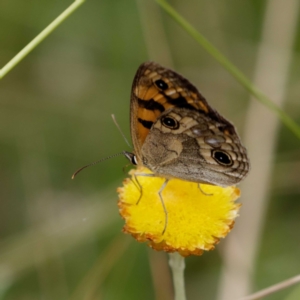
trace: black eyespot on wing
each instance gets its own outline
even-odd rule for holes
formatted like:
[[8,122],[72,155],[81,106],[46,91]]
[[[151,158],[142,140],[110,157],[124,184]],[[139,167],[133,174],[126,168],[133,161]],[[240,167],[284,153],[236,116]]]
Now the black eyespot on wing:
[[168,89],[168,84],[164,81],[161,79],[159,79],[154,82],[157,87],[161,90],[165,90]]
[[222,150],[212,150],[212,156],[216,162],[220,164],[220,165],[229,166],[233,165],[233,161],[230,155],[226,152]]
[[162,125],[163,125],[168,128],[175,130],[179,128],[180,124],[177,120],[169,116],[164,116],[166,117],[162,117],[161,121]]

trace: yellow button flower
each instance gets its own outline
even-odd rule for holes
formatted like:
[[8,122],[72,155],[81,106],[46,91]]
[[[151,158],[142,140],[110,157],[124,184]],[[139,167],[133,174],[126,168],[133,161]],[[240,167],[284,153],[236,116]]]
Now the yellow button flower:
[[204,250],[212,250],[219,241],[220,238],[224,238],[229,232],[234,224],[234,219],[238,216],[238,212],[240,205],[234,202],[240,195],[239,189],[235,187],[228,187],[224,188],[217,186],[202,184],[175,179],[170,179],[166,186],[162,192],[162,198],[167,212],[167,216],[164,210],[161,200],[158,193],[166,179],[161,177],[152,177],[137,175],[143,173],[153,174],[148,169],[142,167],[129,171],[131,177],[124,180],[123,187],[118,188],[120,213],[126,222],[123,231],[130,234],[140,242],[148,241],[149,246],[157,250],[163,250],[167,252],[173,252],[178,251],[182,256],[195,255],[201,255]]

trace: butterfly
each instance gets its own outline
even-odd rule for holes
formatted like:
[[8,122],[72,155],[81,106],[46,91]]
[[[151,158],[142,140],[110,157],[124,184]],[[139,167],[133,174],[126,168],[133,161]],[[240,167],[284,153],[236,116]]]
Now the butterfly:
[[164,187],[170,178],[176,178],[192,182],[223,186],[230,186],[238,183],[249,173],[249,160],[246,149],[242,144],[234,126],[209,105],[206,100],[196,87],[185,78],[179,74],[154,62],[144,62],[138,69],[133,81],[130,106],[130,126],[134,152],[123,152],[133,164],[146,167],[152,171],[154,176],[167,178]]

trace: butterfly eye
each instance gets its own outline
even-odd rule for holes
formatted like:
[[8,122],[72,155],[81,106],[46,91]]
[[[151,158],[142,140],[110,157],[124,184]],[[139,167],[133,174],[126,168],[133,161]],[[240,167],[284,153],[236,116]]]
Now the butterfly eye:
[[161,123],[166,127],[172,129],[178,129],[180,125],[180,123],[175,119],[171,117],[167,116],[162,118]]
[[157,80],[154,82],[157,87],[162,90],[164,90],[168,89],[168,86],[166,82],[161,79]]
[[137,159],[135,155],[134,155],[131,160],[131,163],[134,165],[138,165]]
[[227,153],[223,151],[219,150],[213,150],[212,152],[212,156],[215,160],[218,163],[225,166],[231,166],[233,163],[231,156]]
[[123,153],[125,156],[130,162],[131,163],[134,165],[137,165],[138,164],[137,160],[136,155],[130,152],[124,151],[123,152]]

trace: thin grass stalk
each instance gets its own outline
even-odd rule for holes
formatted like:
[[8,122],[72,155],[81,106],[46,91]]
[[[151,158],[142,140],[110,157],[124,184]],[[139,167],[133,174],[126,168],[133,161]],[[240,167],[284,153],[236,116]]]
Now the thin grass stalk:
[[239,299],[237,300],[258,300],[263,298],[264,297],[269,296],[277,292],[287,288],[300,282],[300,275],[298,275],[283,281],[264,289],[253,294]]
[[64,21],[80,6],[86,1],[84,0],[75,0],[71,5],[52,22],[39,34],[28,44],[16,55],[1,69],[0,70],[0,79],[1,79],[6,75],[35,48],[51,33]]

